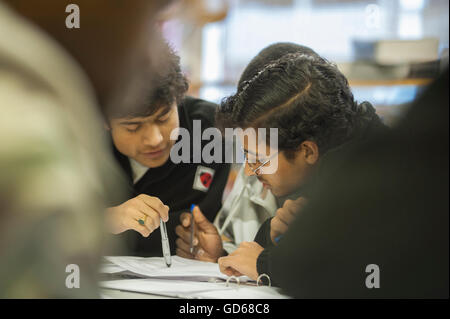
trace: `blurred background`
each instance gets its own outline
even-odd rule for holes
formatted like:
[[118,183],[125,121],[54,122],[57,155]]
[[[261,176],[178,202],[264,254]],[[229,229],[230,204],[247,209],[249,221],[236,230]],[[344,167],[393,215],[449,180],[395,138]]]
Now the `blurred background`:
[[[379,115],[387,125],[395,124],[421,90],[435,78],[448,63],[449,31],[449,1],[445,0],[212,0],[182,0],[176,2],[160,15],[160,22],[164,35],[180,55],[182,67],[191,82],[188,94],[219,103],[224,97],[234,93],[241,73],[252,58],[263,48],[275,42],[293,42],[310,47],[322,56],[335,63],[348,79],[356,99],[360,102],[366,100],[374,105]],[[235,179],[237,166],[231,170],[224,197],[229,193]]]
[[449,1],[444,0],[230,0],[186,0],[176,2],[161,15],[160,22],[165,36],[181,56],[182,67],[190,79],[190,95],[197,96],[217,103],[224,97],[233,93],[241,73],[250,60],[264,47],[275,42],[293,42],[308,46],[330,61],[335,62],[349,80],[357,101],[368,100],[376,107],[378,113],[388,125],[393,124],[417,94],[439,71],[448,61],[449,31]]

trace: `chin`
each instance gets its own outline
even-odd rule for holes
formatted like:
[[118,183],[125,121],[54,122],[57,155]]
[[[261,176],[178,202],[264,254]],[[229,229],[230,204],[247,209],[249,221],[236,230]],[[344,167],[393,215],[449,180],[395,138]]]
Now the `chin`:
[[290,194],[288,193],[287,192],[276,188],[271,188],[273,189],[270,189],[273,195],[277,197],[280,197],[285,196]]
[[169,156],[161,156],[160,158],[154,159],[145,159],[140,163],[150,168],[156,168],[162,166],[166,163],[169,158]]

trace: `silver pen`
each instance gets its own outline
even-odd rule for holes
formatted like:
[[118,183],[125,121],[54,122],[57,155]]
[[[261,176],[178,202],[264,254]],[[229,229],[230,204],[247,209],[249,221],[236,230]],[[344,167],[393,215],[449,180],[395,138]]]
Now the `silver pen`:
[[191,218],[191,225],[190,242],[190,253],[192,254],[194,250],[193,242],[194,234],[194,220],[193,211],[195,207],[195,206],[193,203],[190,208]]
[[167,267],[170,267],[171,265],[171,257],[169,241],[167,233],[166,224],[161,218],[160,221],[160,228],[161,234],[162,248],[163,254]]

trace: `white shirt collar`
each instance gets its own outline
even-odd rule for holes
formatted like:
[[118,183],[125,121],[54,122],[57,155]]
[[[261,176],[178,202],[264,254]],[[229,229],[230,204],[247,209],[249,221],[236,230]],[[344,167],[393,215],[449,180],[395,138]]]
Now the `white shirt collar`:
[[133,182],[135,184],[142,178],[149,169],[149,167],[143,165],[131,158],[129,158],[130,163],[132,172]]

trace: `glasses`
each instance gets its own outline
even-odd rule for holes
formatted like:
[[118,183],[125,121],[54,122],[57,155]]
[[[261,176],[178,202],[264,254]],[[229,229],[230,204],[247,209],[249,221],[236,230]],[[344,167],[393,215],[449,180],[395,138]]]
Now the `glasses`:
[[246,153],[243,149],[244,154],[244,158],[251,171],[256,175],[260,175],[259,174],[260,169],[266,165],[268,163],[277,155],[278,155],[279,151],[277,151],[269,157],[269,158],[262,162],[259,162],[262,164],[260,164],[255,168],[251,167],[255,164],[250,164],[248,160],[247,151]]

